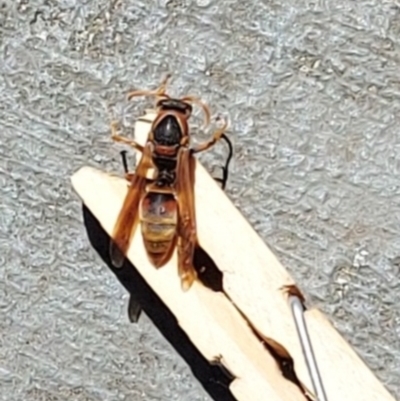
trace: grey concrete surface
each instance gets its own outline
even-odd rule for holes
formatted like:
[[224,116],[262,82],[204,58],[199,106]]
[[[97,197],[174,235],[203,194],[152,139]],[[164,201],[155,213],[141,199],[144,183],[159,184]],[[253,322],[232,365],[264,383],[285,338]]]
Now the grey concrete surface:
[[[209,400],[186,366],[145,316],[138,326],[128,324],[126,313],[127,294],[88,244],[83,226],[79,201],[71,188],[69,176],[84,164],[120,173],[119,148],[109,140],[110,115],[121,120],[128,127],[148,103],[127,103],[124,96],[129,89],[155,87],[165,72],[174,72],[171,92],[200,94],[216,112],[229,116],[232,125],[231,136],[235,143],[235,158],[227,193],[281,259],[313,304],[322,309],[396,398],[400,398],[400,277],[400,141],[398,132],[400,120],[400,6],[396,1],[253,0],[156,0],[30,1],[1,1],[0,16],[0,364],[0,399],[8,401],[89,400]],[[210,168],[220,162],[224,151],[222,145],[200,159]]]

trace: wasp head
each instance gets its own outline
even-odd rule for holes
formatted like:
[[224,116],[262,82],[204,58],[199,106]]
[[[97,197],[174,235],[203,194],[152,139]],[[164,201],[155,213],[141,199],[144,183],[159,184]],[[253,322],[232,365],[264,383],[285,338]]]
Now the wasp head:
[[186,118],[190,118],[192,111],[192,107],[189,103],[182,101],[178,99],[166,98],[168,99],[163,99],[158,101],[157,103],[157,107],[164,111],[171,110],[180,113],[184,114]]

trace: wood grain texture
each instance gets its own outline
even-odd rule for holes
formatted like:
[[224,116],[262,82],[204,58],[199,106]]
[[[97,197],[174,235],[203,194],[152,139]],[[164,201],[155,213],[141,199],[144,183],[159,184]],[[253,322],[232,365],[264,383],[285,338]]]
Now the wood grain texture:
[[[223,274],[224,291],[228,296],[212,292],[197,282],[187,294],[182,292],[176,266],[176,254],[164,268],[157,270],[151,266],[146,257],[139,230],[135,236],[128,257],[177,318],[181,326],[204,356],[210,360],[222,354],[222,361],[237,378],[231,385],[231,391],[238,400],[305,400],[304,396],[296,386],[282,376],[274,359],[252,332],[247,322],[237,310],[238,308],[259,332],[282,345],[294,359],[296,373],[303,384],[308,388],[312,388],[299,343],[287,298],[281,287],[295,284],[286,270],[199,162],[196,168],[196,211],[199,239],[202,246],[215,262]],[[329,401],[357,400],[370,401],[380,400],[385,401],[394,400],[388,392],[346,342],[318,310],[307,310],[306,318]],[[72,183],[79,196],[100,222],[106,231],[110,234],[126,193],[127,181],[84,166],[72,178]],[[145,143],[150,124],[155,112],[148,111],[146,118],[138,121],[135,128],[135,136],[139,143]]]

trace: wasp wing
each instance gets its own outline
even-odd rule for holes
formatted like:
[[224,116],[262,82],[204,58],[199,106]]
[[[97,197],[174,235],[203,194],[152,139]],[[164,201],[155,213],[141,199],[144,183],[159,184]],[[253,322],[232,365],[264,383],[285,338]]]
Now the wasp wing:
[[195,248],[198,244],[196,228],[195,203],[194,194],[195,169],[196,161],[189,148],[181,148],[178,161],[177,190],[177,197],[179,208],[178,233],[178,269],[181,279],[182,287],[185,291],[188,290],[197,276],[196,270],[194,269],[193,262]]
[[135,174],[130,175],[130,185],[122,207],[115,224],[110,245],[110,256],[112,263],[115,267],[122,267],[128,249],[139,220],[139,205],[144,192],[147,181],[146,176],[148,169],[152,167],[151,156],[151,146],[149,142],[145,147],[140,161],[137,167]]

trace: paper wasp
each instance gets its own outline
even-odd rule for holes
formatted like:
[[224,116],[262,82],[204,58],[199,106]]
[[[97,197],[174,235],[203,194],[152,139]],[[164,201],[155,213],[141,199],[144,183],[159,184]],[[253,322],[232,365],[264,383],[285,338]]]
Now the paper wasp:
[[[197,276],[193,263],[194,252],[198,244],[196,229],[195,204],[194,196],[195,164],[194,154],[207,150],[222,138],[229,145],[229,154],[223,172],[223,179],[218,179],[225,188],[228,172],[228,166],[233,153],[231,143],[224,133],[227,127],[226,122],[215,132],[210,140],[195,146],[190,146],[190,135],[188,121],[192,112],[192,104],[198,104],[204,112],[206,126],[210,121],[209,107],[196,97],[188,96],[179,99],[173,98],[166,94],[166,88],[169,77],[168,75],[156,90],[142,90],[129,93],[128,100],[138,96],[156,96],[157,115],[152,124],[148,139],[144,146],[117,134],[115,125],[112,126],[112,139],[129,145],[143,153],[134,174],[129,173],[124,152],[123,161],[127,180],[131,182],[128,191],[115,225],[110,246],[110,256],[114,267],[121,267],[123,263],[133,235],[139,222],[146,252],[151,263],[157,268],[161,267],[169,261],[176,247],[177,248],[178,270],[183,290],[188,290]],[[149,169],[154,169],[155,173],[153,179],[145,178]]]

